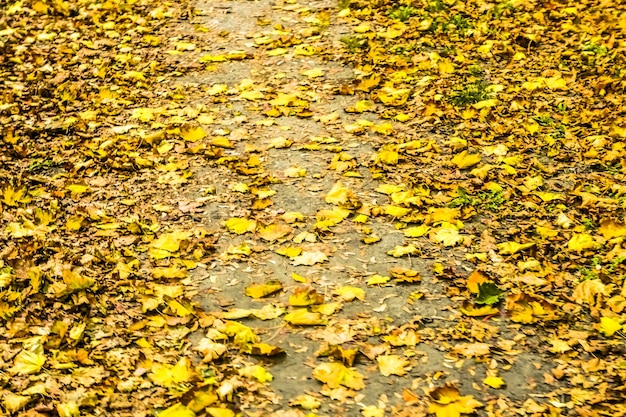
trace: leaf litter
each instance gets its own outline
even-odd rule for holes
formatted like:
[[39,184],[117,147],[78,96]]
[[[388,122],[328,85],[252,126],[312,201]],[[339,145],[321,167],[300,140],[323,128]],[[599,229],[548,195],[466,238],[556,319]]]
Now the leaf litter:
[[452,1],[300,3],[296,1],[158,3],[151,0],[78,2],[29,0],[6,3],[0,21],[0,195],[0,290],[2,408],[10,415],[157,415],[163,417],[293,415],[428,415],[623,415],[625,302],[625,152],[623,111],[625,12],[611,3]]

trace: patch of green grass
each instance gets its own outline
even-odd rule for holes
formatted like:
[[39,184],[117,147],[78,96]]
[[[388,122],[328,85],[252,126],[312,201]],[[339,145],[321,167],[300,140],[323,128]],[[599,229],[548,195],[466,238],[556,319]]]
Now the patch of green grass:
[[477,64],[473,64],[473,65],[468,66],[468,70],[469,74],[475,77],[482,77],[484,74],[484,72],[481,66]]
[[533,118],[539,125],[544,127],[548,126],[552,126],[554,124],[554,120],[552,118],[549,114],[543,114],[541,115],[533,116]]
[[478,197],[487,209],[491,211],[498,211],[502,204],[506,203],[506,199],[501,191],[489,190],[491,191],[484,191],[479,193]]
[[467,84],[461,89],[456,90],[450,97],[449,100],[453,105],[460,107],[477,103],[490,98],[490,94],[487,89],[488,85],[485,81],[479,79]]
[[404,22],[409,20],[413,16],[418,14],[418,9],[417,9],[409,5],[407,6],[400,6],[390,11],[388,15],[391,19],[395,19]]
[[429,1],[425,9],[429,12],[440,12],[446,9],[447,5],[441,0],[432,0],[434,1]]
[[338,0],[338,8],[341,10],[349,8],[351,4],[351,0]]
[[600,56],[604,56],[608,54],[608,49],[607,47],[603,45],[599,45],[592,42],[584,44],[581,48],[584,54],[591,55],[598,57]]
[[460,187],[457,190],[457,197],[452,200],[452,201],[448,203],[448,207],[453,208],[461,207],[466,206],[470,206],[474,205],[474,199],[464,188]]
[[37,171],[55,167],[59,166],[60,164],[49,159],[39,158],[37,159],[33,159],[27,169],[30,172],[35,172]]
[[456,14],[451,16],[449,20],[447,25],[448,27],[452,25],[459,31],[464,32],[474,27],[470,20],[465,16],[460,14]]
[[502,3],[498,4],[491,10],[492,16],[496,19],[500,19],[504,16],[512,13],[516,10],[512,3],[507,1],[506,3]]
[[596,226],[592,219],[588,218],[583,218],[581,221],[582,225],[584,226],[586,231],[592,231],[596,229]]
[[475,196],[470,195],[464,188],[460,187],[457,190],[457,197],[448,203],[448,207],[453,208],[468,206],[479,207],[477,206],[483,207],[491,211],[498,211],[502,205],[506,202],[506,198],[501,191],[492,190],[488,191],[481,191]]
[[365,44],[365,41],[356,36],[345,36],[340,38],[340,41],[344,44],[346,48],[349,52],[354,53],[364,48]]

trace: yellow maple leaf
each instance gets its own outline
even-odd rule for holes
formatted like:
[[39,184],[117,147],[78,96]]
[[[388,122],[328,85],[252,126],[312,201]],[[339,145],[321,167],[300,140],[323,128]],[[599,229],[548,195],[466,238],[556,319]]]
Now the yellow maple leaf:
[[599,331],[604,335],[608,337],[613,336],[616,332],[621,330],[622,328],[621,320],[615,318],[609,317],[604,317],[604,316],[600,318]]
[[3,397],[2,401],[5,408],[9,413],[15,413],[22,409],[31,401],[31,397],[22,395],[15,394],[8,391],[3,392]]
[[321,406],[321,402],[316,398],[311,395],[305,394],[307,395],[301,395],[289,401],[289,406],[298,406],[306,410],[313,410],[317,409]]
[[393,150],[382,150],[377,154],[378,160],[379,160],[385,164],[390,165],[395,165],[397,164],[399,160],[399,153]]
[[206,132],[199,126],[195,127],[186,127],[181,130],[180,136],[186,141],[190,142],[194,142],[198,141],[202,139],[206,136]]
[[504,380],[500,377],[494,376],[487,376],[483,381],[484,384],[491,387],[496,389],[500,388],[505,385],[505,384]]
[[580,303],[585,303],[594,306],[605,297],[609,295],[609,292],[604,283],[598,279],[588,279],[578,283],[572,294],[573,299]]
[[303,307],[312,305],[317,304],[322,304],[324,301],[324,295],[318,293],[314,288],[310,287],[299,287],[294,290],[294,294],[289,297],[289,305],[296,307]]
[[278,224],[273,224],[268,226],[262,226],[257,229],[257,234],[263,239],[267,241],[272,242],[277,240],[283,238],[291,233],[293,229],[289,226]]
[[469,168],[477,164],[481,161],[481,155],[477,153],[478,154],[470,154],[467,150],[463,150],[465,151],[455,155],[452,159],[452,163],[460,169],[464,169]]
[[420,237],[425,235],[430,231],[430,227],[426,225],[421,225],[419,226],[409,227],[405,229],[403,229],[403,232],[406,237]]
[[459,310],[465,315],[471,317],[477,317],[493,315],[498,313],[499,311],[498,309],[490,305],[477,306],[469,304],[464,304]]
[[59,417],[79,417],[80,413],[79,404],[74,401],[67,401],[69,402],[64,402],[56,404],[56,410]]
[[41,369],[46,361],[46,358],[43,354],[43,349],[39,347],[37,349],[31,350],[23,350],[14,358],[14,365],[11,369],[11,372],[21,374],[27,374],[29,375],[38,373]]
[[193,371],[190,366],[190,362],[187,358],[183,357],[174,365],[162,364],[155,363],[151,368],[151,372],[148,376],[151,381],[160,386],[170,388],[182,383],[189,382],[193,376]]
[[326,325],[328,322],[328,320],[322,316],[322,314],[318,312],[310,312],[305,309],[297,309],[292,312],[288,314],[284,317],[285,321],[293,325],[301,325],[305,326],[309,325],[313,326],[318,325]]
[[301,254],[293,258],[292,265],[296,266],[301,265],[311,266],[315,264],[324,262],[328,260],[327,256],[323,252],[317,251],[303,251]]
[[211,417],[234,417],[236,416],[235,412],[229,409],[225,408],[210,407],[205,409],[205,410],[208,414]]
[[429,394],[433,401],[429,407],[429,413],[435,413],[437,417],[459,417],[463,414],[467,414],[474,413],[478,407],[482,407],[483,404],[476,400],[471,395],[465,396],[461,396],[457,388],[450,384],[447,384],[443,387],[441,387],[434,390]]
[[262,383],[269,382],[273,381],[273,375],[269,372],[263,367],[259,365],[250,365],[252,366],[247,366],[243,368],[239,369],[239,375],[241,375],[249,378],[253,378]]
[[91,190],[89,186],[88,185],[80,184],[71,184],[65,187],[73,193],[78,194],[89,192]]
[[303,249],[299,247],[282,247],[277,250],[276,253],[290,258],[292,259],[299,255],[303,252]]
[[365,387],[363,376],[355,370],[347,367],[341,363],[337,362],[332,362],[330,363],[324,363],[317,366],[312,373],[314,378],[328,385],[329,388],[334,389],[343,386],[356,390],[359,390]]
[[511,255],[519,252],[523,250],[534,246],[536,244],[532,242],[522,244],[512,241],[507,241],[509,242],[504,242],[496,245],[500,254],[505,255]]
[[410,245],[400,246],[396,246],[391,250],[386,253],[394,257],[400,257],[415,254],[416,254],[420,251],[412,244],[408,244]]
[[579,252],[587,249],[591,249],[595,248],[599,245],[590,234],[583,233],[577,234],[579,233],[574,233],[570,240],[568,242],[568,249],[570,250]]
[[401,218],[411,213],[411,209],[396,206],[392,205],[387,205],[383,207],[384,211],[385,214],[397,218]]
[[338,180],[338,182],[334,184],[330,191],[326,195],[324,200],[328,203],[338,205],[343,207],[352,208],[358,208],[359,205],[357,195],[352,191],[343,186],[342,182]]
[[225,226],[230,233],[242,234],[255,231],[257,224],[256,220],[252,220],[245,218],[231,218],[225,222]]
[[196,417],[196,414],[189,408],[180,403],[176,403],[176,404],[158,413],[158,417]]
[[390,280],[391,278],[388,276],[382,276],[378,274],[376,274],[366,279],[366,284],[370,286],[381,285],[387,284]]
[[440,228],[432,229],[430,236],[431,241],[442,244],[447,247],[456,245],[464,241],[464,237],[458,231],[455,227],[441,227]]
[[339,302],[330,302],[332,303],[328,303],[317,305],[315,305],[311,306],[311,311],[320,313],[323,315],[328,316],[334,314],[334,313],[342,308],[342,304]]
[[347,286],[343,286],[334,291],[334,294],[339,296],[343,301],[353,301],[354,299],[358,299],[362,301],[365,299],[365,292],[362,288]]
[[605,239],[609,240],[617,237],[621,237],[626,236],[626,225],[611,219],[602,219],[600,223],[599,233],[602,234]]
[[246,287],[245,292],[246,295],[253,298],[262,298],[282,290],[283,286],[281,282],[276,280],[271,280],[264,284],[253,284]]
[[161,234],[158,239],[155,240],[151,243],[149,251],[150,256],[155,259],[162,259],[173,256],[179,251],[181,242],[188,239],[193,235],[192,232],[184,231],[175,231]]
[[382,375],[387,376],[394,375],[403,376],[408,372],[410,363],[407,359],[399,355],[381,355],[376,357],[379,369]]
[[62,273],[63,280],[65,284],[70,290],[74,291],[78,291],[90,288],[95,284],[95,280],[89,277],[84,276],[68,268],[65,268]]
[[319,68],[312,68],[314,69],[304,70],[300,73],[310,78],[315,78],[319,77],[324,76],[325,73],[323,69]]

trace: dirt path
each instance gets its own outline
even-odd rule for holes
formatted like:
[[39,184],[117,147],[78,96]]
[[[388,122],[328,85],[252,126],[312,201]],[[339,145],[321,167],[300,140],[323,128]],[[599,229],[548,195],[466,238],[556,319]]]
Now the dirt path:
[[[358,71],[317,52],[299,57],[292,46],[276,57],[271,54],[282,47],[267,47],[262,43],[293,36],[319,52],[343,48],[339,40],[347,30],[334,16],[334,5],[323,1],[301,4],[266,1],[196,3],[198,14],[192,22],[210,29],[208,33],[194,35],[199,48],[191,58],[243,50],[254,58],[208,65],[209,69],[188,74],[179,80],[190,102],[210,108],[217,121],[206,129],[218,135],[228,131],[234,146],[224,154],[243,162],[258,157],[259,165],[248,163],[253,175],[235,175],[236,169],[194,163],[192,181],[184,188],[187,198],[205,201],[198,222],[215,229],[232,217],[245,217],[272,225],[282,214],[294,212],[304,215],[290,234],[273,242],[254,235],[221,234],[218,244],[221,259],[205,270],[199,268],[195,274],[201,286],[196,299],[207,311],[218,312],[238,308],[249,309],[271,304],[289,305],[289,296],[302,288],[313,289],[329,302],[342,303],[342,309],[329,316],[329,325],[321,328],[285,325],[281,319],[265,321],[247,319],[242,321],[262,336],[263,341],[285,348],[285,355],[262,362],[275,377],[269,386],[277,396],[270,408],[288,416],[289,403],[308,393],[321,402],[319,414],[359,416],[360,410],[373,407],[400,414],[412,392],[419,398],[427,391],[448,381],[458,381],[461,392],[511,412],[526,401],[541,397],[543,373],[551,367],[532,351],[533,339],[505,326],[462,318],[445,294],[447,285],[432,272],[436,262],[457,274],[468,275],[474,267],[463,261],[463,251],[440,251],[425,239],[408,239],[394,227],[393,217],[373,217],[363,226],[348,219],[331,228],[315,229],[316,213],[334,208],[323,199],[340,180],[365,209],[391,203],[389,197],[376,188],[385,182],[372,178],[372,172],[380,171],[380,163],[376,163],[376,152],[395,139],[374,132],[355,136],[343,128],[364,119],[376,124],[388,122],[373,114],[347,114],[344,109],[357,103],[358,97],[335,94],[341,86],[355,78]],[[359,391],[323,389],[320,397],[320,383],[311,376],[312,368],[328,360],[316,356],[328,346],[380,350],[369,359],[361,356],[353,366],[366,377],[365,388]],[[270,119],[262,114],[272,104],[266,97],[293,93],[307,101],[307,116],[289,115]],[[292,246],[325,253],[329,261],[310,266],[295,266],[289,258],[276,253],[278,249]],[[399,354],[411,363],[406,376],[382,376],[377,368],[375,356],[384,353]],[[372,276],[389,276],[391,268],[404,268],[419,272],[421,282],[365,285]],[[280,281],[285,291],[262,301],[244,297],[246,286],[262,283],[272,280]],[[221,104],[205,95],[219,83],[234,89],[248,82],[248,91],[260,91],[263,98],[248,101],[237,95],[243,88],[224,97]],[[248,193],[232,193],[238,183],[251,185],[264,180],[258,190],[272,193],[266,209],[254,209],[258,200]],[[442,138],[424,128],[393,123],[397,135],[410,129],[411,136],[442,143]],[[481,384],[490,372],[498,372],[507,382],[507,389],[498,401],[498,392]],[[333,292],[346,285],[364,290],[363,300],[345,302]],[[418,255],[396,258],[387,255],[394,247],[409,243],[418,247]],[[512,344],[492,356],[479,351],[487,343],[508,338]],[[386,336],[403,333],[417,339],[380,344]],[[302,232],[312,232],[311,241],[297,244],[292,240]],[[191,191],[214,187],[216,194],[205,197]],[[437,165],[416,167],[418,171],[436,173]],[[252,250],[249,256],[235,254],[243,244]],[[381,239],[376,244],[365,244],[368,233]],[[314,24],[321,16],[332,16],[326,24]],[[295,282],[291,274],[303,275],[307,283]],[[303,72],[317,69],[322,76],[310,77]],[[263,415],[258,404],[249,405]],[[306,38],[308,31],[317,35]],[[297,170],[307,174],[292,174]]]

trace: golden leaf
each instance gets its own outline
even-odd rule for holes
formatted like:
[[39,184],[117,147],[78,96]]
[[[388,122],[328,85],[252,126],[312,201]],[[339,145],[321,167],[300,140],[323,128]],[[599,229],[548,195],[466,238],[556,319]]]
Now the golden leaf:
[[293,258],[292,265],[296,266],[301,265],[311,266],[320,263],[324,262],[328,260],[327,256],[323,252],[315,251],[303,251],[303,253]]
[[437,417],[459,417],[463,414],[475,413],[476,408],[482,407],[482,404],[473,398],[473,396],[461,396],[457,388],[450,384],[447,384],[442,387],[437,388],[429,393],[433,401],[429,407],[429,413],[435,413]]
[[205,410],[208,414],[211,417],[234,417],[236,416],[235,412],[229,409],[223,408],[210,407],[205,409]]
[[245,292],[246,295],[253,298],[262,298],[282,290],[283,286],[281,282],[276,280],[271,280],[264,284],[253,284],[246,287]]
[[317,366],[313,371],[313,377],[326,384],[333,389],[342,386],[356,390],[359,390],[365,387],[363,376],[355,370],[348,368],[344,365],[338,362],[334,362],[330,363],[324,363]]
[[23,350],[15,357],[14,361],[14,365],[11,369],[11,372],[21,374],[35,374],[39,372],[43,366],[46,361],[46,358],[43,354],[43,349],[37,349],[42,351],[41,352],[28,350]]
[[491,305],[484,305],[479,307],[474,305],[469,304],[465,304],[459,309],[465,316],[476,317],[487,316],[496,314],[500,311]]
[[[196,414],[189,408],[185,406],[180,403],[176,403],[176,404],[157,414],[160,417],[196,417]],[[202,410],[197,410],[200,411]]]
[[623,326],[622,327],[621,320],[610,317],[601,317],[600,321],[599,330],[602,334],[608,337],[613,336],[616,332],[621,330]]
[[239,369],[239,375],[241,375],[249,378],[253,378],[262,383],[269,382],[273,381],[273,375],[269,372],[263,367],[259,365],[253,365],[251,366],[247,366],[243,368]]
[[414,237],[414,238],[423,236],[427,234],[430,230],[430,227],[426,225],[421,225],[419,226],[411,227],[404,229],[403,230],[404,235],[407,237]]
[[283,238],[291,233],[293,229],[289,226],[278,224],[273,224],[268,226],[262,226],[257,229],[257,234],[263,239],[267,241],[272,242],[277,240]]
[[496,389],[500,388],[505,385],[505,384],[504,380],[500,377],[494,376],[487,376],[483,381],[484,384],[491,387]]
[[206,132],[199,126],[195,127],[186,127],[181,130],[180,136],[186,141],[190,142],[194,142],[198,141],[202,139],[206,136]]
[[316,398],[311,395],[301,395],[289,401],[289,406],[297,406],[302,408],[306,410],[313,410],[317,409],[321,406],[321,402]]
[[62,271],[63,280],[65,284],[70,290],[74,291],[78,291],[90,288],[95,284],[95,280],[89,277],[83,276],[72,270],[67,268]]
[[231,233],[242,234],[255,231],[257,224],[256,220],[252,220],[245,218],[231,218],[225,222],[225,226]]
[[292,312],[288,314],[284,317],[285,321],[293,325],[300,325],[304,326],[309,325],[326,325],[328,321],[318,312],[309,312],[305,309],[297,309]]
[[151,243],[149,253],[153,259],[162,259],[173,256],[179,251],[181,242],[188,239],[193,235],[191,232],[183,231],[175,231],[161,234],[158,239],[157,239]]
[[323,76],[325,73],[323,69],[319,68],[315,68],[313,69],[300,71],[302,72],[300,73],[310,78],[315,78]]
[[532,247],[536,244],[532,242],[522,244],[512,241],[507,241],[509,242],[504,242],[496,245],[500,254],[505,255],[511,255],[519,252],[528,248]]
[[414,245],[410,244],[409,245],[403,246],[397,246],[393,249],[387,252],[387,254],[392,256],[395,257],[400,257],[419,253],[419,251]]
[[599,233],[603,235],[604,238],[608,240],[612,239],[616,237],[622,237],[626,236],[626,225],[615,221],[610,219],[602,219],[600,223]]
[[289,297],[289,305],[296,307],[303,307],[312,305],[317,304],[322,304],[324,301],[324,297],[322,294],[318,294],[314,288],[310,287],[300,287],[295,289],[294,294]]
[[458,154],[453,157],[452,162],[455,165],[460,169],[464,169],[469,168],[477,164],[481,161],[481,154],[470,154],[466,149],[464,151]]
[[357,208],[361,205],[358,202],[358,198],[354,192],[344,187],[340,180],[334,184],[331,190],[326,194],[325,199],[327,203],[338,205],[342,207],[351,208]]
[[151,381],[160,386],[170,388],[182,383],[185,383],[190,381],[194,375],[188,359],[183,356],[175,365],[161,364],[156,363],[151,367],[151,372],[148,376]]
[[382,276],[378,274],[376,274],[366,279],[366,284],[370,286],[387,284],[390,280],[391,278],[388,276]]
[[365,291],[361,288],[347,286],[343,286],[334,291],[334,294],[338,295],[342,300],[347,302],[352,301],[355,299],[358,299],[362,301],[365,299]]
[[2,401],[5,409],[10,413],[15,413],[23,409],[30,402],[31,398],[30,396],[19,395],[12,393],[8,391],[3,392],[3,397]]
[[387,376],[394,375],[403,376],[408,372],[410,363],[407,359],[401,356],[397,355],[381,355],[376,358],[378,365],[380,371],[382,375]]
[[430,236],[431,241],[437,242],[442,244],[447,247],[456,245],[463,242],[464,238],[458,231],[455,227],[441,227],[440,228],[432,229]]
[[568,249],[570,250],[579,252],[588,249],[592,249],[597,248],[598,244],[590,234],[582,233],[578,234],[574,233],[570,240],[568,242]]

